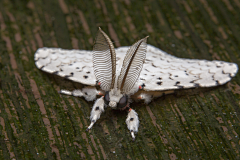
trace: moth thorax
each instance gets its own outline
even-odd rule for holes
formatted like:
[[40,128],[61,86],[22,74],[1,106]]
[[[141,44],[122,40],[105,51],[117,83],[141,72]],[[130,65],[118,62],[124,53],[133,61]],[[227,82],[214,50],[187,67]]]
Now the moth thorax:
[[123,96],[120,91],[120,90],[115,88],[113,89],[109,92],[109,100],[110,98],[109,106],[113,108],[117,107],[117,104],[122,96]]
[[110,107],[115,108],[116,108],[117,104],[116,102],[112,101],[110,101],[109,104]]

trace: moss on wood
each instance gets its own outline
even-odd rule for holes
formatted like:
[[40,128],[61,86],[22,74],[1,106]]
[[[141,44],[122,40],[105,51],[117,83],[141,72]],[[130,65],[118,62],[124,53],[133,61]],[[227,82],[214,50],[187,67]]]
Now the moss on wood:
[[149,43],[171,54],[179,57],[229,61],[240,65],[240,37],[240,28],[239,24],[240,12],[240,3],[232,0],[207,1],[203,0],[195,1],[188,0],[176,1],[162,1],[154,0],[146,1],[124,0],[120,1],[114,0],[110,1],[98,0],[93,1],[57,0],[39,0],[17,1],[1,0],[0,5],[0,154],[0,159],[137,159],[239,159],[240,110],[239,106],[240,92],[240,79],[239,74],[231,81],[225,85],[208,89],[192,90],[185,90],[179,91],[175,94],[159,98],[147,105],[140,103],[134,103],[130,105],[138,112],[141,123],[136,141],[132,142],[131,137],[125,123],[126,113],[108,109],[89,133],[84,132],[88,125],[91,108],[93,104],[82,99],[58,94],[60,88],[76,88],[80,85],[45,73],[36,68],[34,62],[34,52],[41,47],[57,47],[69,49],[73,48],[91,50],[96,33],[99,26],[108,34],[117,46],[123,46],[130,45],[140,38],[150,35]]

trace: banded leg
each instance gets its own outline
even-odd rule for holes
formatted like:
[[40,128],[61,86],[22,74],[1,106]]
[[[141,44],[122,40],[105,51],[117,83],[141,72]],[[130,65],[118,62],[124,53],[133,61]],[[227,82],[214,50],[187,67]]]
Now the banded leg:
[[87,129],[85,130],[87,131],[91,129],[95,122],[99,119],[102,112],[104,112],[104,96],[102,96],[102,97],[96,100],[93,106],[90,117],[91,123]]
[[92,101],[97,98],[95,97],[98,95],[102,95],[104,94],[100,91],[99,91],[94,87],[86,87],[81,90],[75,90],[71,91],[65,90],[60,90],[59,93],[63,94],[70,95],[78,97],[83,97],[88,101]]
[[133,139],[134,141],[135,139],[134,131],[135,133],[138,132],[139,122],[138,115],[134,110],[130,108],[127,116],[126,122],[127,126],[131,133],[131,135]]

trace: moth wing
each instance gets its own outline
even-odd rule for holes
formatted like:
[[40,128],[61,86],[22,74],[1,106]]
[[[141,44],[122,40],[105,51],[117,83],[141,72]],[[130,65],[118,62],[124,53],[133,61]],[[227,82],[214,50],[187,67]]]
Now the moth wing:
[[95,42],[93,50],[93,65],[94,71],[96,78],[100,83],[100,86],[102,90],[108,91],[112,88],[113,88],[115,80],[116,74],[116,55],[114,47],[109,37],[99,28],[99,31],[95,40]]
[[123,61],[122,69],[118,78],[118,87],[121,91],[123,93],[128,93],[132,88],[138,79],[139,76],[142,69],[143,64],[146,56],[146,52],[147,44],[146,42],[148,37],[146,37],[138,41],[130,47]]
[[82,83],[88,85],[94,86],[96,84],[96,80],[93,69],[92,58],[92,51],[80,50],[68,50],[57,48],[39,48],[36,52],[34,56],[36,67],[44,71],[49,73],[58,75],[62,77],[66,77],[66,78],[76,82]]
[[[179,58],[172,56],[161,50],[151,45],[147,45],[146,59],[139,77],[138,85],[145,85],[144,90],[151,91],[160,91],[187,88],[193,88],[198,86],[203,87],[210,87],[227,83],[231,78],[235,76],[238,70],[238,66],[234,63],[219,61],[211,61]],[[73,81],[88,85],[94,86],[96,83],[96,78],[93,70],[92,55],[92,51],[80,50],[68,50],[57,48],[39,48],[34,55],[35,63],[38,68],[46,72],[64,77]],[[116,49],[117,57],[117,64],[122,64],[125,54],[129,47],[121,47]],[[117,70],[120,70],[119,65],[117,65]]]
[[225,62],[221,61],[212,61],[193,59],[189,59],[179,58],[172,56],[161,50],[153,46],[149,45],[148,44],[145,62],[141,73],[139,77],[139,85],[144,86],[144,90],[151,91],[160,91],[178,89],[184,88],[205,87],[211,87],[224,84],[229,81],[235,76],[238,70],[238,66],[234,63]]
[[[76,82],[88,85],[95,86],[96,84],[96,78],[94,74],[92,59],[93,55],[92,57],[93,52],[92,51],[82,50],[69,50],[57,48],[48,48],[44,47],[46,48],[39,48],[35,53],[34,57],[37,68],[41,70],[51,74],[55,74],[61,77],[64,77],[75,82]],[[121,47],[117,49],[116,48],[117,55],[116,62],[117,64],[122,64],[122,62],[127,51],[129,47]],[[119,71],[121,68],[117,65],[115,69]]]

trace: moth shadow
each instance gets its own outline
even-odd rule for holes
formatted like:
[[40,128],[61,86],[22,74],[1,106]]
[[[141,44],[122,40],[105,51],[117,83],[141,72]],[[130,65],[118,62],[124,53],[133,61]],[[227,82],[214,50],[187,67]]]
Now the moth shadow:
[[175,97],[179,98],[184,97],[197,95],[204,94],[209,94],[213,92],[213,91],[222,90],[220,89],[224,90],[228,89],[226,84],[223,84],[225,85],[210,87],[201,87],[186,89],[175,90],[174,94],[175,96]]

